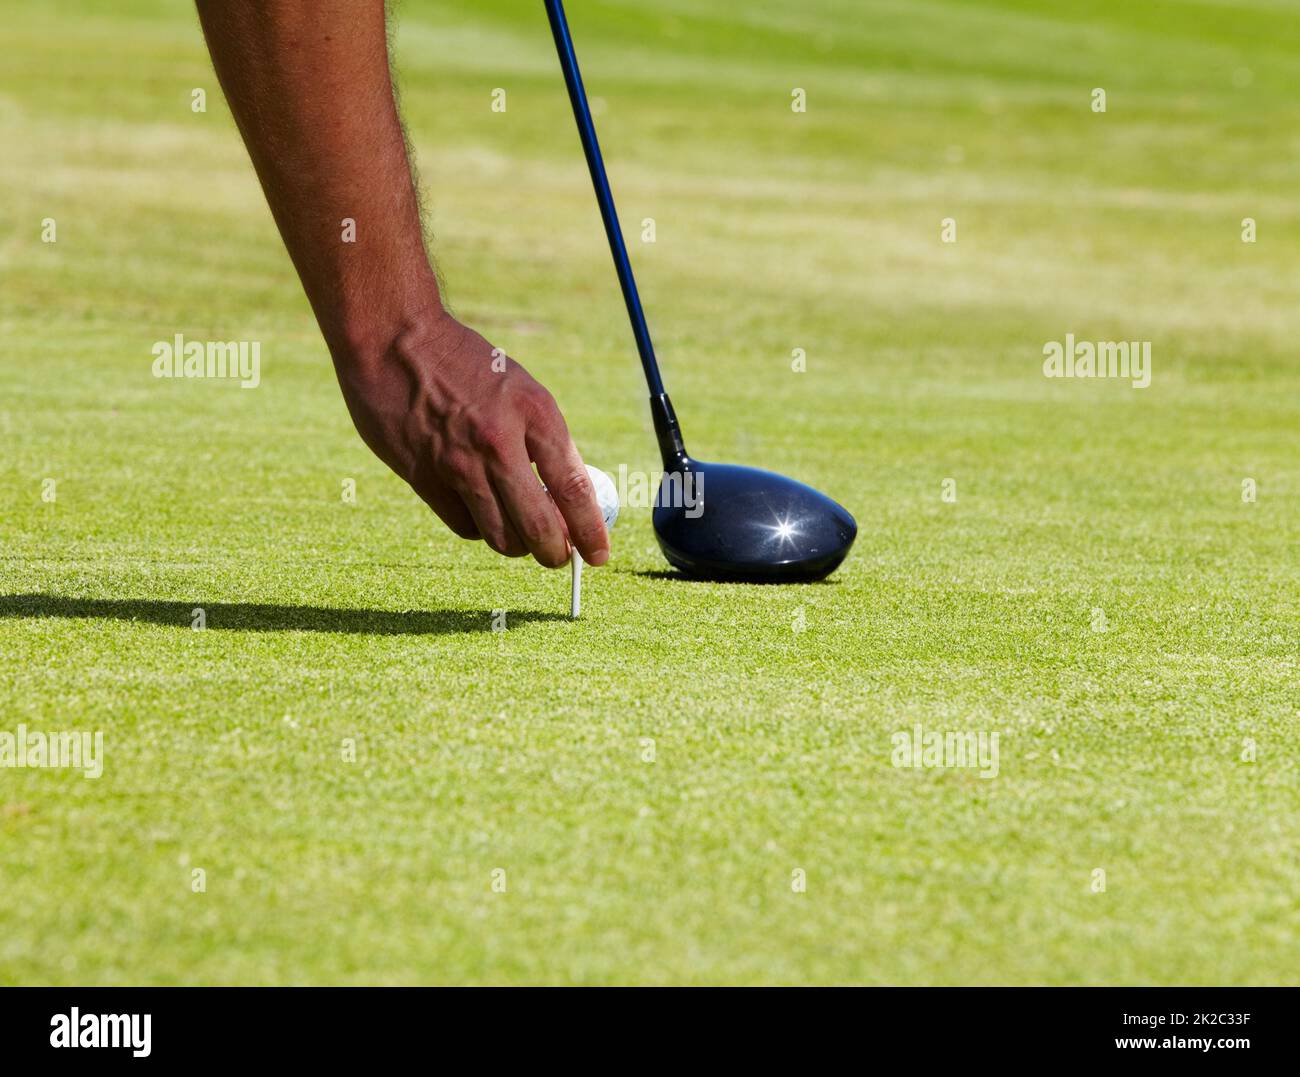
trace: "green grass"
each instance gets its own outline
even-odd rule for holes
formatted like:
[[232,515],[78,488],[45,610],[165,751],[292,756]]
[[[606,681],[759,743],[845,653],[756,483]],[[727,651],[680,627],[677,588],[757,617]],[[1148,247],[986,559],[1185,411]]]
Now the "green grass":
[[[1068,14],[1046,0],[573,2],[571,18],[663,365],[693,451],[794,473],[841,499],[862,525],[854,555],[824,586],[757,588],[664,579],[646,509],[624,509],[610,567],[588,574],[587,618],[567,621],[567,577],[454,540],[352,432],[326,354],[214,80],[190,6],[180,1],[5,3],[0,4],[0,437],[0,728],[103,730],[105,774],[0,769],[0,982],[1297,983],[1300,966],[1300,702],[1297,687],[1300,341],[1300,12],[1282,2],[1095,2]],[[396,24],[403,99],[453,307],[552,387],[588,460],[611,470],[655,466],[640,376],[539,3],[407,3]],[[263,341],[263,384],[254,391],[150,377],[151,343],[177,334]],[[1152,387],[1043,378],[1041,347],[1065,336],[1153,341]],[[892,767],[891,734],[913,727],[1001,733],[1000,775]],[[191,88],[208,89],[207,114],[189,111]],[[958,243],[939,243],[942,218],[958,220]],[[1241,243],[1241,218],[1257,218],[1259,242]],[[639,242],[642,218],[656,218],[657,243]],[[807,90],[808,113],[790,111],[791,88]]]

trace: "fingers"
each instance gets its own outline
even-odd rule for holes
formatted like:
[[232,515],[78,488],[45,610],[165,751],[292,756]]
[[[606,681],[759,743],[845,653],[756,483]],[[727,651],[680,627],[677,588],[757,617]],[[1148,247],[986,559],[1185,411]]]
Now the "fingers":
[[482,538],[495,551],[509,557],[520,557],[529,553],[529,548],[521,539],[501,501],[483,469],[479,467],[471,478],[460,480],[454,488],[467,507]]
[[517,534],[538,562],[548,568],[560,567],[568,562],[570,545],[565,523],[553,501],[534,472],[524,447],[521,443],[516,451],[489,473],[501,503]]
[[[401,427],[405,443],[419,462],[414,478],[401,468],[422,498],[455,533],[466,538],[481,537],[494,551],[513,557],[532,553],[540,564],[553,568],[566,564],[574,547],[591,565],[603,565],[609,558],[609,540],[591,481],[552,396],[514,362],[485,375],[483,364],[475,361],[457,375],[471,349],[459,339],[445,362],[432,367],[422,382],[418,378]],[[487,349],[487,341],[466,330],[465,337]]]
[[455,491],[430,476],[421,476],[412,485],[420,497],[457,537],[469,540],[479,539],[481,535],[472,515],[465,503]]
[[566,523],[570,539],[586,562],[597,566],[605,563],[609,556],[609,538],[590,478],[557,407],[549,398],[528,429],[527,448],[551,497]]

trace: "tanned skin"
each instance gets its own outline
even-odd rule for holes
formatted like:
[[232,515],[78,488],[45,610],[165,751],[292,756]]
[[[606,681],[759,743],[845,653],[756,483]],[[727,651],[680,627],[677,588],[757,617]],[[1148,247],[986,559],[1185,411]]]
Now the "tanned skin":
[[[608,539],[590,480],[553,397],[527,372],[446,311],[423,241],[417,195],[392,87],[383,0],[197,0],[198,12],[214,65],[278,226],[332,355],[337,377],[355,425],[368,446],[412,487],[453,532],[509,556],[532,554],[542,565],[557,567],[567,562],[572,545],[593,566],[609,559]],[[342,242],[344,218],[356,221],[355,243]]]

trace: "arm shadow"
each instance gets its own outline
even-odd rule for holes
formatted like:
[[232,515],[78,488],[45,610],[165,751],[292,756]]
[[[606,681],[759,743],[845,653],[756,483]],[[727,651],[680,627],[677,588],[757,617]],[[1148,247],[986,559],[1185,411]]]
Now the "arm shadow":
[[[493,611],[457,609],[414,610],[408,611],[271,604],[139,599],[96,599],[34,593],[0,595],[0,617],[33,618],[102,619],[153,623],[179,628],[191,628],[194,610],[203,609],[206,629],[263,632],[300,631],[381,635],[436,635],[486,632],[492,630]],[[506,625],[537,621],[566,621],[570,619],[561,613],[522,610],[506,612]]]

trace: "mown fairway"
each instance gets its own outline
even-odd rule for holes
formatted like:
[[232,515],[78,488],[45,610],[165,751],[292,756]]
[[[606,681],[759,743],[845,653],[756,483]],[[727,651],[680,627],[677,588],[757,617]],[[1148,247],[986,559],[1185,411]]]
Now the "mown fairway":
[[[454,539],[354,435],[322,343],[215,81],[191,6],[181,0],[0,4],[0,730],[102,730],[105,773],[0,769],[0,983],[476,983],[1253,983],[1300,982],[1300,694],[1297,690],[1300,487],[1300,10],[1288,2],[1095,2],[1068,14],[1047,0],[572,1],[570,16],[650,320],[692,452],[793,473],[843,501],[862,528],[853,555],[829,583],[797,589],[691,584],[664,574],[646,508],[624,508],[609,568],[588,572],[585,619],[567,621],[567,578]],[[401,93],[451,305],[552,388],[588,461],[614,473],[657,466],[640,375],[540,3],[406,1],[395,22]],[[262,342],[258,388],[151,377],[152,344],[175,336]],[[1065,337],[1152,342],[1152,384],[1044,378],[1042,348]],[[999,774],[892,766],[892,734],[915,727],[1000,733]]]

